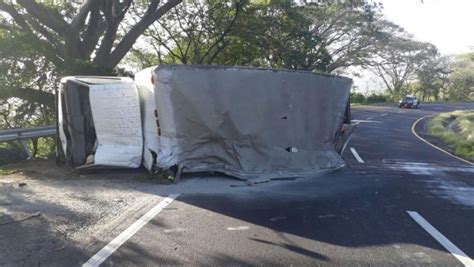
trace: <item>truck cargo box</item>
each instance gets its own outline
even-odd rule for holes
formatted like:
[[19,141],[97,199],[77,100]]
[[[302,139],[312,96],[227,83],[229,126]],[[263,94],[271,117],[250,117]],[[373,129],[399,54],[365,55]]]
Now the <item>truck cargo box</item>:
[[298,71],[229,67],[178,65],[165,65],[154,68],[152,80],[142,77],[144,81],[153,81],[153,92],[156,105],[149,109],[146,114],[153,114],[151,108],[156,108],[156,123],[147,123],[154,126],[154,130],[144,132],[158,133],[158,146],[145,148],[155,155],[155,163],[158,168],[169,168],[176,164],[186,172],[215,171],[246,179],[258,177],[300,177],[343,166],[344,162],[336,149],[336,145],[344,120],[350,125],[350,119],[344,118],[348,111],[349,96],[352,80],[343,77]]
[[344,77],[298,71],[216,66],[164,65],[144,70],[136,74],[134,82],[127,78],[69,77],[64,79],[59,99],[59,134],[63,152],[68,163],[75,168],[86,168],[90,166],[137,167],[142,163],[151,173],[171,168],[189,172],[219,172],[242,179],[296,177],[310,176],[322,171],[335,169],[346,165],[340,155],[351,132],[349,96],[352,80]]

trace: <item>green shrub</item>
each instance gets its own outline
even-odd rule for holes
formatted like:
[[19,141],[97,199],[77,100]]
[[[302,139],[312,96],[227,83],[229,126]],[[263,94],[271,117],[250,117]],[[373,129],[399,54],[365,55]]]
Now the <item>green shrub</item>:
[[364,95],[360,93],[351,93],[350,96],[351,103],[364,104],[366,99]]
[[389,97],[385,95],[379,94],[372,94],[368,96],[367,97],[360,93],[351,93],[350,96],[350,102],[356,104],[369,104],[382,103],[389,102]]
[[383,103],[388,102],[388,97],[384,95],[371,94],[371,95],[366,98],[366,103],[370,104],[375,103]]

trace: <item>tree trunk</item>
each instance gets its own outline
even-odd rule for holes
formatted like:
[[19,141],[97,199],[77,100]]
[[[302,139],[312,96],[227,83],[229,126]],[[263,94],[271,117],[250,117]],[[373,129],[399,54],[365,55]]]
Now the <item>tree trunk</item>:
[[33,138],[32,140],[31,138],[32,144],[32,156],[33,158],[36,157],[36,156],[38,152],[38,138]]

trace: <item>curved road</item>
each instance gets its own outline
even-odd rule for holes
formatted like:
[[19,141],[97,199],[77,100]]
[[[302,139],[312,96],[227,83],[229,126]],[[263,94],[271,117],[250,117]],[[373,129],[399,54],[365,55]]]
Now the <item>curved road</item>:
[[[341,171],[312,178],[266,183],[248,187],[234,180],[218,178],[201,178],[185,179],[173,186],[151,188],[147,193],[165,197],[172,193],[180,193],[178,197],[128,239],[103,262],[102,266],[159,265],[208,265],[217,266],[240,265],[301,266],[470,266],[474,257],[474,168],[433,148],[416,138],[411,131],[412,124],[422,116],[457,109],[474,109],[474,103],[422,104],[418,110],[409,110],[388,106],[362,106],[353,108],[354,119],[363,120],[343,154],[349,166]],[[73,260],[85,262],[147,211],[146,209],[129,215],[127,220],[112,233],[95,242],[87,251]],[[360,156],[359,161],[355,158],[350,147]],[[452,243],[450,251],[441,244]],[[421,224],[415,221],[414,217],[425,219]],[[406,212],[411,210],[413,217]]]

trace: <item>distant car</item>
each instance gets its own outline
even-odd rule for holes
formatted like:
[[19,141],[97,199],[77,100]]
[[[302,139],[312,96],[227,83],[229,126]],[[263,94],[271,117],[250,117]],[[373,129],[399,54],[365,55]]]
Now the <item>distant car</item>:
[[410,95],[408,95],[403,98],[403,99],[399,101],[399,108],[417,108],[419,107],[419,103],[418,99],[414,96]]

